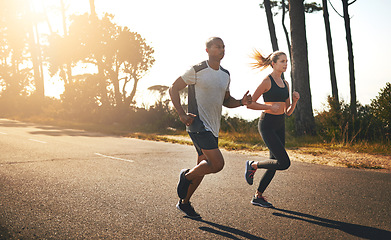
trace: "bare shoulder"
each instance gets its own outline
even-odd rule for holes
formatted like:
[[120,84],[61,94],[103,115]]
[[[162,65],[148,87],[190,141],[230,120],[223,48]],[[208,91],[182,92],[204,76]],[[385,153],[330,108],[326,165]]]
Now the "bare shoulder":
[[289,87],[289,85],[288,81],[284,79],[285,84]]
[[271,82],[269,78],[270,77],[267,77],[262,80],[262,81],[259,85],[254,93],[253,97],[256,99],[266,92],[270,90],[271,86]]
[[271,81],[268,75],[267,77],[265,77],[260,85],[265,90],[264,92],[268,91],[271,87]]

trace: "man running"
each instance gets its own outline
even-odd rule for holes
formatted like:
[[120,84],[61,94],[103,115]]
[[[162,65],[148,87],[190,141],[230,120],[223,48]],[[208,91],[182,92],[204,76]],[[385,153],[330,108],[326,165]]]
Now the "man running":
[[[180,199],[176,206],[180,210],[186,214],[189,218],[200,218],[200,216],[190,204],[190,199],[205,175],[218,172],[222,170],[224,165],[224,159],[218,147],[218,137],[220,126],[222,107],[234,108],[252,103],[251,96],[247,92],[242,99],[238,100],[232,97],[229,90],[230,82],[230,73],[219,65],[224,56],[225,52],[225,46],[223,40],[217,37],[212,37],[207,40],[206,45],[206,49],[209,59],[193,66],[174,82],[169,91],[172,102],[179,115],[180,119],[186,126],[189,135],[192,140],[198,154],[197,165],[191,169],[183,169],[180,173],[180,177],[177,188],[177,192]],[[179,91],[185,88],[188,85],[188,113],[185,112],[180,102]]]

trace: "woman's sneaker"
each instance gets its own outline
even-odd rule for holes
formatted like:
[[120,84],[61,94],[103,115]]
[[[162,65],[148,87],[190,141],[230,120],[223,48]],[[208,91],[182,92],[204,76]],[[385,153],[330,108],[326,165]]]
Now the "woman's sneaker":
[[256,171],[256,169],[255,169],[250,165],[255,161],[248,161],[247,159],[246,163],[245,178],[248,184],[251,185],[253,184],[253,181],[254,175]]
[[263,196],[254,196],[251,202],[254,206],[255,205],[267,208],[273,207],[273,205],[266,200]]
[[195,211],[193,207],[192,207],[190,202],[186,203],[182,203],[182,200],[180,199],[176,206],[179,210],[186,214],[187,217],[192,218],[201,218],[200,214],[199,214],[196,212]]

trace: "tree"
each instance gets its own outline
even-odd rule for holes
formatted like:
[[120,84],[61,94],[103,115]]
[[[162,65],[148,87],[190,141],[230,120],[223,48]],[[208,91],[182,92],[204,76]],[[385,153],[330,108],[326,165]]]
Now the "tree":
[[[282,10],[282,17],[281,21],[284,32],[289,54],[290,59],[292,58],[291,51],[291,46],[290,37],[287,29],[285,23],[285,15],[289,10],[289,3],[287,6],[286,1],[287,0],[281,0],[281,5],[279,4],[280,0],[272,0],[270,1],[264,1],[264,3],[259,5],[261,8],[265,8],[267,15],[268,22],[270,22],[273,24],[269,24],[269,31],[271,36],[272,44],[272,45],[277,47],[275,50],[273,46],[274,51],[278,50],[277,39],[276,35],[273,37],[273,33],[275,35],[275,28],[274,25],[273,20],[273,16],[277,15],[280,10]],[[308,13],[319,11],[322,9],[316,2],[311,2],[313,3],[304,3],[305,12]],[[292,72],[291,74],[292,86],[291,85],[293,91],[294,88],[294,82]],[[272,11],[275,7],[278,10],[273,13]],[[273,39],[275,39],[276,43],[274,45],[273,43]],[[292,63],[291,60],[290,63]]]
[[30,68],[28,66],[30,62],[28,44],[28,33],[30,29],[30,25],[25,20],[28,10],[24,0],[17,0],[15,1],[1,1],[0,4],[0,84],[2,88],[1,97],[9,99],[10,102],[14,103],[16,98],[31,94],[30,88],[33,81],[33,75]]
[[389,82],[385,84],[387,86],[383,89],[382,89],[378,96],[371,102],[371,107],[373,110],[373,114],[376,119],[381,122],[382,127],[381,127],[383,132],[382,136],[378,136],[378,137],[382,137],[386,139],[390,139],[391,137],[391,83]]
[[353,46],[351,34],[350,22],[350,18],[348,10],[349,5],[350,5],[357,1],[355,0],[349,3],[348,0],[342,0],[343,6],[343,14],[345,25],[346,36],[348,52],[349,68],[349,76],[350,88],[351,102],[350,106],[353,117],[356,118],[357,116],[357,104],[356,95],[355,76],[354,63]]
[[[71,58],[72,65],[81,64],[85,66],[89,66],[90,73],[98,75],[96,77],[98,89],[97,96],[101,106],[106,106],[129,107],[133,102],[137,87],[138,82],[146,71],[151,67],[154,62],[152,47],[148,46],[143,38],[138,34],[129,30],[129,28],[118,26],[112,21],[113,15],[106,14],[100,19],[95,16],[87,14],[71,16],[72,23],[69,28],[69,36],[63,37],[57,36],[52,38],[47,52],[49,57],[51,74],[56,74],[60,70],[59,66]],[[128,85],[133,80],[133,87],[129,95],[127,89]],[[60,50],[57,46],[63,46]]]
[[355,76],[354,63],[353,46],[351,34],[350,22],[350,18],[348,10],[348,7],[352,4],[358,0],[353,0],[353,1],[349,3],[349,0],[342,0],[343,10],[343,16],[339,13],[338,12],[331,3],[330,1],[330,3],[336,13],[343,18],[344,18],[346,37],[347,47],[348,51],[349,71],[349,77],[350,89],[351,101],[350,108],[353,119],[357,118],[357,101],[356,97]]
[[155,85],[150,87],[149,86],[148,90],[153,92],[157,92],[159,95],[158,104],[162,104],[163,102],[163,97],[167,94],[167,90],[170,88],[168,86],[160,85]]
[[269,0],[264,0],[264,1],[263,5],[260,5],[260,6],[265,8],[265,10],[267,18],[268,26],[271,40],[273,51],[275,51],[279,50],[277,36],[276,37],[275,27],[273,19],[273,15],[271,9],[271,1]]
[[[274,38],[277,43],[277,37],[272,35],[274,34],[275,36],[275,29],[273,21],[273,16],[277,15],[280,10],[282,10],[282,22],[281,20],[282,26],[284,31],[287,44],[289,50],[289,54],[291,54],[291,50],[290,39],[289,34],[285,25],[285,15],[289,10],[289,3],[288,5],[286,4],[287,0],[265,0],[264,3],[260,4],[260,8],[265,8],[266,13],[269,27],[269,31],[271,36],[272,44],[274,46],[273,44]],[[322,10],[322,9],[316,2],[312,2],[310,3],[304,3],[305,12],[310,13]],[[274,9],[277,8],[277,11],[273,12],[272,10]],[[274,45],[278,46],[277,44]],[[279,3],[280,1],[281,5]]]
[[90,6],[90,15],[95,16],[96,16],[95,5],[95,1],[93,0],[89,0]]
[[297,105],[295,113],[295,125],[297,135],[314,134],[315,132],[315,123],[313,113],[311,98],[308,65],[308,55],[306,33],[304,7],[303,0],[289,0],[289,6],[291,29],[292,55],[292,72],[295,90],[299,92],[301,97]]
[[285,25],[285,19],[286,9],[286,5],[285,0],[283,0],[281,1],[282,5],[282,18],[281,20],[283,28],[284,31],[287,44],[290,58],[291,58],[291,46],[289,36],[287,29]]
[[[65,63],[66,75],[64,74],[65,87],[68,87],[68,83],[69,85],[72,81],[72,66],[71,59],[69,58],[67,58]],[[67,18],[66,14],[66,10],[64,2],[64,0],[61,0],[61,10],[63,30],[63,34],[64,38],[67,38],[68,36],[68,27],[66,23],[66,18]]]
[[326,34],[326,38],[328,50],[329,64],[330,76],[332,91],[332,97],[336,103],[339,103],[338,89],[337,84],[335,69],[334,57],[331,33],[329,18],[329,16],[327,4],[327,0],[322,0],[323,10],[323,15],[325,26]]
[[29,24],[28,29],[28,39],[29,49],[31,54],[32,66],[33,64],[34,79],[36,91],[35,90],[36,95],[40,101],[43,101],[44,95],[44,83],[43,74],[42,59],[42,55],[41,48],[39,40],[40,39],[37,25],[38,17],[39,16],[34,10],[31,1],[27,1],[28,6],[26,15],[26,19]]

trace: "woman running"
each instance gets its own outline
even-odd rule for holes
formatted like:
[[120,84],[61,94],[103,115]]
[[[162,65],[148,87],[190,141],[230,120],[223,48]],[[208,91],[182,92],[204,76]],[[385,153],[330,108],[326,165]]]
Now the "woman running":
[[[257,169],[261,168],[266,170],[260,181],[259,186],[251,202],[254,205],[265,207],[272,207],[273,205],[266,200],[263,196],[264,191],[268,186],[273,178],[277,170],[285,170],[289,168],[290,164],[290,160],[285,148],[285,115],[290,116],[293,112],[300,97],[299,93],[294,91],[292,95],[292,105],[289,96],[289,89],[288,82],[282,78],[282,74],[286,71],[288,62],[286,54],[280,51],[276,51],[265,58],[261,53],[255,51],[254,57],[257,61],[254,66],[263,70],[270,66],[274,69],[271,74],[267,76],[257,88],[253,95],[253,102],[246,107],[256,110],[264,110],[259,120],[258,129],[264,141],[270,152],[270,159],[259,161],[246,161],[246,166],[245,177],[248,184],[252,185],[254,175]],[[262,94],[265,104],[260,104],[256,102]],[[270,105],[266,109],[265,105]]]

